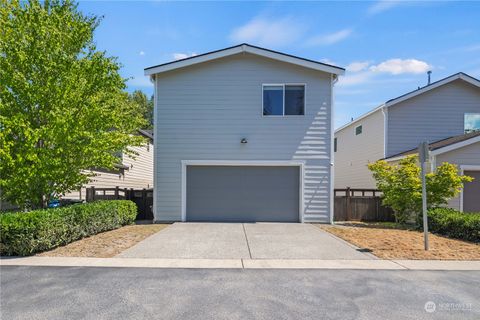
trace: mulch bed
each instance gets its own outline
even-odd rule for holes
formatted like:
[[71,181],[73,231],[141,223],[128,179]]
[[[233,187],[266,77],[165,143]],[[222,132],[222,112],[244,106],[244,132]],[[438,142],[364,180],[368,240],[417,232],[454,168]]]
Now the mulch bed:
[[416,230],[400,229],[396,229],[389,227],[383,228],[377,224],[370,226],[367,224],[356,225],[343,225],[335,226],[319,225],[320,228],[337,236],[363,249],[366,249],[378,257],[384,259],[402,259],[425,260],[480,260],[480,244],[473,243],[449,238],[429,233],[429,239],[430,251],[424,251],[423,233]]
[[144,225],[133,225],[125,226],[115,230],[105,232],[86,238],[77,241],[69,244],[37,255],[38,256],[71,257],[90,257],[105,258],[112,257],[131,247],[151,235],[163,229],[169,225],[167,224],[146,224]]

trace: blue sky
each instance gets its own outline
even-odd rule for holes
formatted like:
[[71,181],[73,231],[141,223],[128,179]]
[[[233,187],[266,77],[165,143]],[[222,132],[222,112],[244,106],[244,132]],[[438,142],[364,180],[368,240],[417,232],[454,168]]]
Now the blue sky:
[[85,13],[105,16],[94,37],[98,48],[118,57],[123,66],[122,75],[129,78],[129,90],[139,89],[149,94],[153,93],[153,87],[142,73],[145,67],[245,42],[303,57],[335,64],[347,68],[346,74],[336,86],[336,108],[335,127],[339,126],[379,105],[383,102],[426,84],[426,71],[431,69],[433,82],[460,70],[480,79],[480,2],[457,2],[453,1],[429,2],[382,1],[366,2],[193,2],[81,1],[78,8]]

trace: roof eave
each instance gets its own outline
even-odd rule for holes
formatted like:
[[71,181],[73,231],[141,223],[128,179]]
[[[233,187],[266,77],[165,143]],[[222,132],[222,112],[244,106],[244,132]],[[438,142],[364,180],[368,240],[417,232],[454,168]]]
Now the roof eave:
[[296,65],[315,70],[338,75],[342,75],[345,73],[345,69],[338,67],[325,64],[311,60],[305,59],[282,53],[245,44],[200,55],[160,65],[144,69],[145,76],[148,76],[197,64],[245,52],[264,57]]

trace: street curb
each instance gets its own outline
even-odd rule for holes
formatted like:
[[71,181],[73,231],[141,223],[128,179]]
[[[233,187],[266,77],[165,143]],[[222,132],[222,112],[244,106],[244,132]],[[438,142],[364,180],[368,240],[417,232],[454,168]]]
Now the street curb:
[[158,259],[136,258],[98,258],[76,257],[34,257],[13,257],[7,258],[3,256],[0,260],[0,266],[45,266],[78,267],[109,267],[132,268],[172,268],[195,269],[217,268],[220,269],[322,269],[367,270],[446,270],[469,271],[480,271],[480,261],[452,261],[430,260],[340,260],[292,259]]

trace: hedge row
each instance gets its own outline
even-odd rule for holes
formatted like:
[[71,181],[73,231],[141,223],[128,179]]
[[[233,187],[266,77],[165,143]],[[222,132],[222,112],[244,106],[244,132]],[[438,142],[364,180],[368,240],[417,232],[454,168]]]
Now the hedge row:
[[4,213],[0,215],[0,255],[17,255],[24,256],[47,250],[105,231],[115,229],[134,222],[137,214],[137,208],[134,202],[122,200],[115,200],[111,201],[101,201],[53,209],[38,210],[27,212]]
[[453,209],[447,208],[437,208],[428,211],[429,224],[429,231],[450,237],[465,240],[476,242],[480,242],[480,213],[463,213]]

